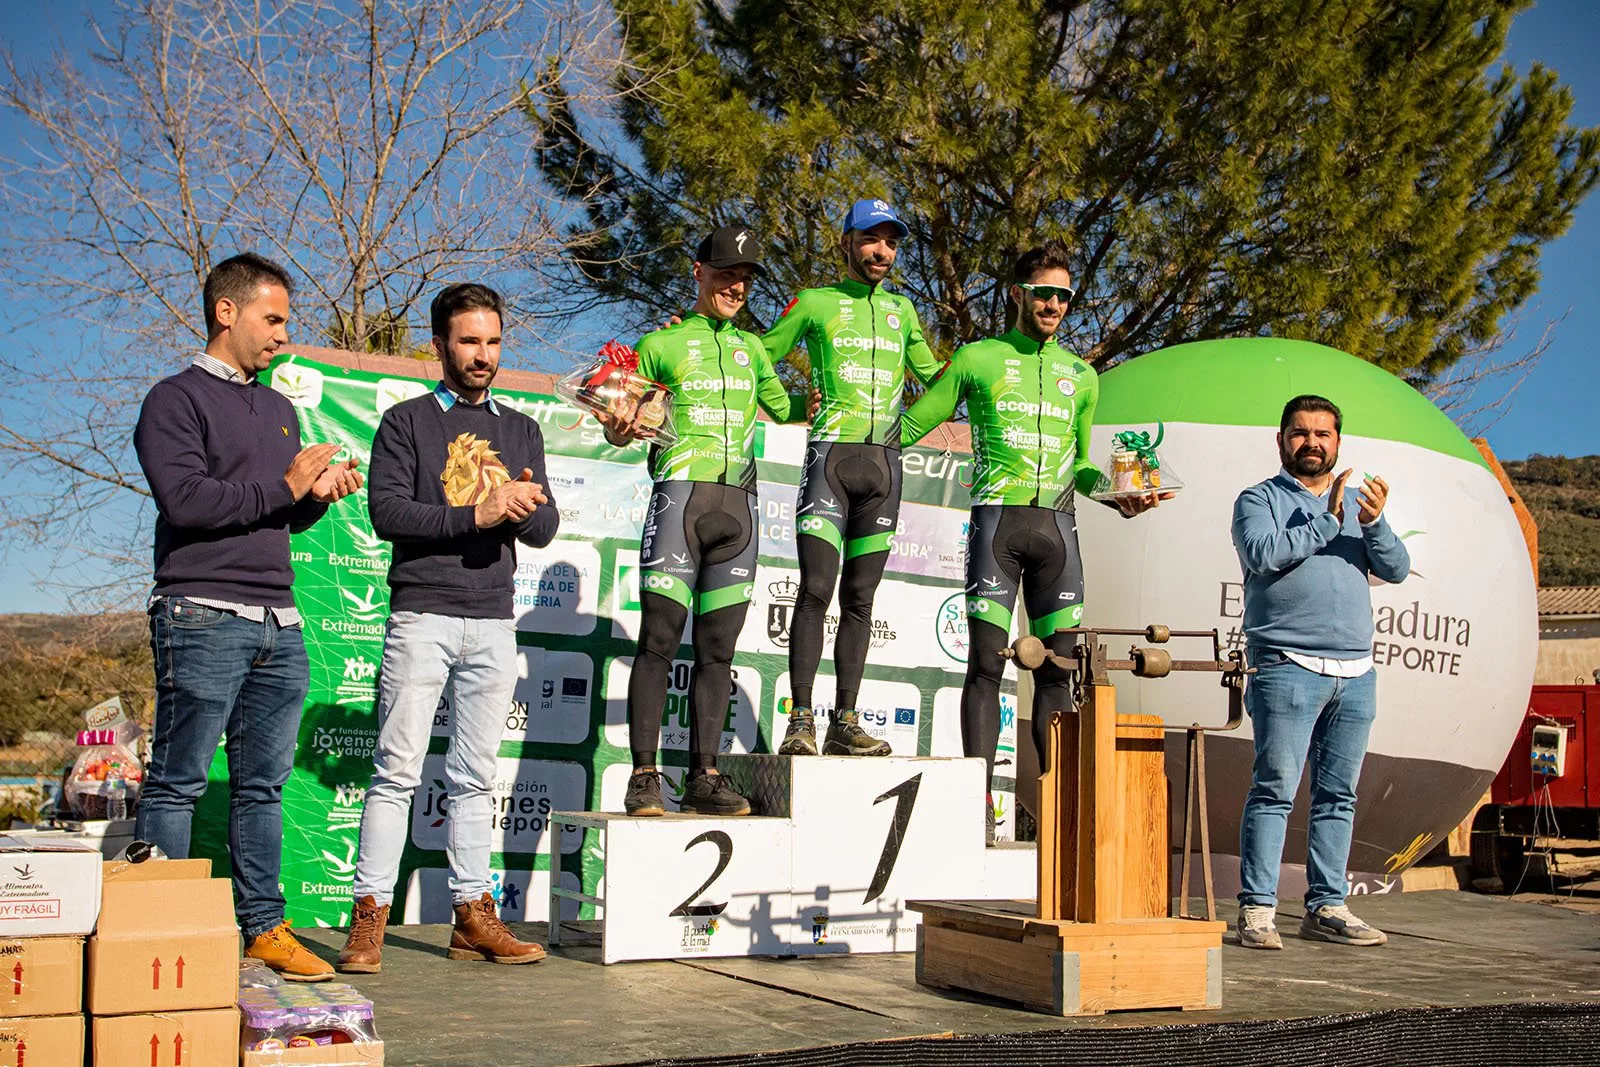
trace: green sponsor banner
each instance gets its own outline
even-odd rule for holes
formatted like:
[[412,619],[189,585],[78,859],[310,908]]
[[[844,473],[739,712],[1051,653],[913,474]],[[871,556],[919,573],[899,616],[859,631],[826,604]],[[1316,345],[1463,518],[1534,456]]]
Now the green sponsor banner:
[[[556,542],[541,551],[519,546],[515,593],[521,680],[505,723],[494,792],[495,891],[508,915],[544,918],[549,877],[594,894],[602,867],[595,833],[573,834],[551,873],[546,832],[552,811],[619,809],[630,767],[625,701],[639,621],[639,538],[651,492],[642,445],[619,451],[605,443],[596,423],[555,397],[496,391],[498,401],[537,420],[545,436],[549,486],[563,517]],[[374,706],[388,605],[389,546],[370,528],[365,490],[332,506],[326,518],[291,541],[296,596],[310,662],[310,681],[293,772],[285,790],[282,882],[290,918],[299,926],[348,924],[363,794],[370,781],[377,726]],[[935,723],[935,695],[953,717],[965,662],[965,617],[960,611],[971,457],[917,449],[906,453],[905,501],[885,580],[877,596],[866,675],[859,703],[867,728],[889,738],[899,754],[960,755],[957,722]],[[781,738],[788,706],[788,630],[798,586],[793,510],[804,449],[804,428],[761,425],[758,439],[761,473],[760,566],[752,578],[753,600],[739,644],[723,742],[725,752],[771,752]],[[432,387],[423,380],[389,377],[286,355],[273,362],[268,381],[295,402],[303,442],[337,442],[365,464],[383,411]],[[447,690],[438,704],[396,889],[396,919],[433,921],[440,908],[417,898],[443,885],[445,826],[443,767],[454,709]],[[681,794],[690,719],[687,694],[692,656],[687,633],[669,678],[660,760],[672,795]],[[227,758],[220,749],[195,824],[195,851],[227,867]],[[832,690],[831,647],[826,647],[817,703]],[[1002,766],[995,787],[1010,790],[1011,767]],[[838,620],[831,609],[827,622],[830,645]]]

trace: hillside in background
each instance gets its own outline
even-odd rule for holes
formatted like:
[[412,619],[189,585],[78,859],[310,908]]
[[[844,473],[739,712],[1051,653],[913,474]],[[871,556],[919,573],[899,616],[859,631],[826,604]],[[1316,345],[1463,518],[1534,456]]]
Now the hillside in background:
[[1539,529],[1540,581],[1542,586],[1600,585],[1600,455],[1574,457],[1534,455],[1522,461],[1501,461],[1533,515]]
[[11,774],[47,757],[37,747],[53,748],[70,741],[81,725],[80,711],[113,695],[119,695],[128,711],[143,721],[148,718],[153,697],[152,665],[144,614],[118,613],[102,616],[24,614],[0,615],[0,768]]

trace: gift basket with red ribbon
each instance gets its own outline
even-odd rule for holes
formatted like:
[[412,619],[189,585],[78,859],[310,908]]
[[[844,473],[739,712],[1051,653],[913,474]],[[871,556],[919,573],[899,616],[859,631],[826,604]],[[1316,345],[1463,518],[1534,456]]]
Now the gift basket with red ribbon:
[[638,356],[632,348],[613,340],[602,347],[594,360],[558,379],[556,383],[556,392],[571,404],[589,409],[613,419],[624,426],[653,430],[656,442],[671,443],[675,438],[671,421],[671,394],[667,387],[638,373]]

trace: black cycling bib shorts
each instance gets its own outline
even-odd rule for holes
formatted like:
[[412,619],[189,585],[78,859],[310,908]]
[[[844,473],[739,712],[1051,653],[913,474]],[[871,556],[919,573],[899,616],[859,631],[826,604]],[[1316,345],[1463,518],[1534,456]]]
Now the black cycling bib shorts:
[[666,699],[668,677],[691,608],[695,614],[689,696],[691,715],[689,753],[692,773],[715,768],[732,687],[732,659],[752,595],[758,548],[757,496],[740,486],[698,481],[665,481],[654,484],[641,541],[640,560],[641,628],[628,691],[630,746],[635,768],[655,766]]
[[[1059,631],[1082,624],[1084,581],[1074,511],[1015,505],[981,505],[972,507],[966,576],[966,600],[969,635],[969,658],[961,704],[962,739],[965,756],[982,755],[992,778],[1000,729],[999,689],[1005,662],[1000,653],[1008,644],[1019,587],[1024,598],[1032,632],[1052,651],[1065,656],[1077,639]],[[1033,672],[1034,696],[1033,719],[1036,731],[1054,713],[1071,710],[1071,675],[1048,663]]]
[[814,682],[821,657],[827,611],[838,580],[840,615],[835,646],[836,711],[855,709],[870,640],[874,594],[886,568],[903,492],[900,449],[866,442],[809,442],[799,488],[795,521],[801,588],[795,607],[789,656],[792,697],[796,706],[811,708]]

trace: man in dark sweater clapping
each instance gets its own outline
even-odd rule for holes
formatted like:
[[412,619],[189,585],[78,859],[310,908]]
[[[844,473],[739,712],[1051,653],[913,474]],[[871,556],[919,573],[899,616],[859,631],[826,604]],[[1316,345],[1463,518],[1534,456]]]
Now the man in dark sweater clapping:
[[394,544],[390,571],[391,605],[379,682],[379,733],[372,784],[366,792],[355,881],[352,925],[337,967],[347,973],[377,973],[393,890],[409,830],[409,808],[420,779],[436,709],[447,684],[453,687],[449,747],[445,759],[450,879],[456,921],[448,957],[511,964],[533,963],[545,956],[541,946],[516,939],[499,919],[490,891],[494,776],[503,727],[518,675],[513,596],[517,541],[540,548],[552,542],[560,519],[546,486],[543,437],[537,422],[496,401],[489,390],[500,360],[503,302],[494,289],[459,283],[443,290],[432,304],[433,346],[441,361],[442,380],[432,393],[398,404],[385,413],[372,446],[369,508],[374,531]]
[[204,282],[203,302],[209,342],[189,368],[154,385],[144,401],[135,431],[135,449],[157,507],[154,549],[155,583],[149,606],[157,688],[150,765],[134,832],[176,859],[188,856],[193,808],[206,789],[208,768],[224,733],[232,794],[229,833],[236,912],[250,954],[294,981],[331,979],[332,969],[296,941],[286,921],[280,884],[281,794],[290,772],[308,683],[308,663],[291,589],[290,536],[314,525],[330,504],[361,487],[354,459],[332,465],[338,444],[317,444],[301,449],[298,422],[290,401],[258,379],[285,342],[292,281],[282,267],[246,253],[218,263]]

